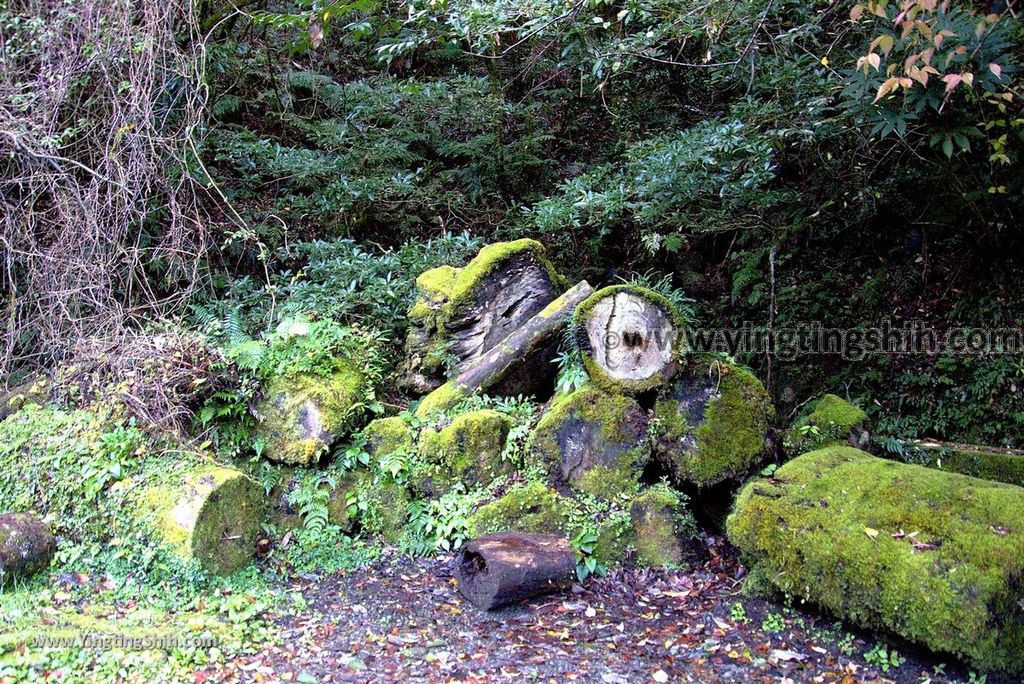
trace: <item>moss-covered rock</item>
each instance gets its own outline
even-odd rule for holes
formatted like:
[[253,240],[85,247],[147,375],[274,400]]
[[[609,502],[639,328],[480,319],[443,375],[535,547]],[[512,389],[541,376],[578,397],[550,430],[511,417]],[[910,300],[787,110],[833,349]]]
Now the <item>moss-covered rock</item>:
[[590,555],[595,559],[600,566],[608,567],[623,562],[626,558],[630,548],[634,546],[635,536],[632,521],[628,516],[619,515],[604,521],[599,525],[599,531],[597,540]]
[[[379,473],[375,474],[365,470],[358,470],[339,487],[340,492],[354,494],[353,499],[359,509],[359,520],[364,530],[390,543],[396,544],[402,535],[402,530],[407,518],[410,499],[404,487]],[[345,501],[344,493],[338,501]]]
[[567,483],[581,491],[605,498],[634,493],[639,485],[639,477],[649,457],[647,441],[647,416],[636,401],[628,397],[608,394],[591,385],[557,397],[542,416],[532,436],[531,451],[545,463],[556,481]]
[[448,381],[433,391],[421,400],[415,412],[417,418],[423,420],[435,417],[457,405],[467,399],[468,395],[453,381]]
[[0,516],[0,589],[6,586],[11,579],[22,577],[28,577],[48,567],[56,551],[56,541],[48,526],[36,517],[26,513],[7,513]]
[[1024,673],[1024,611],[1019,603],[1024,595],[1024,489],[882,459],[849,447],[833,446],[800,456],[781,467],[772,479],[752,482],[743,490],[727,523],[729,539],[738,547],[753,576],[862,627],[888,631],[936,650],[962,656],[979,668]]
[[859,407],[833,394],[825,394],[818,402],[813,411],[795,424],[786,435],[785,445],[787,453],[796,455],[834,444],[842,444],[862,448],[867,445],[869,438],[867,427],[867,414]]
[[764,385],[749,371],[741,367],[701,357],[692,361],[657,401],[654,410],[660,436],[655,441],[655,455],[671,473],[677,484],[689,483],[704,487],[748,473],[760,462],[764,455],[774,409]]
[[445,382],[449,369],[454,375],[481,356],[557,297],[561,280],[545,256],[543,245],[533,239],[487,244],[464,268],[440,267],[423,273],[417,280],[417,300],[409,311],[410,329],[406,342],[406,355],[403,372],[405,386],[418,395],[430,392]]
[[921,441],[913,444],[916,461],[926,466],[942,470],[1024,487],[1024,452],[982,446]]
[[469,519],[467,523],[469,535],[473,537],[503,531],[545,534],[555,534],[564,532],[567,526],[567,521],[559,495],[552,489],[539,482],[532,482],[512,489],[502,497],[479,508]]
[[305,523],[300,510],[291,503],[292,493],[301,486],[303,478],[314,477],[320,480],[319,487],[328,492],[327,506],[328,510],[328,523],[339,527],[344,532],[348,534],[355,532],[358,524],[357,516],[349,511],[348,493],[354,490],[355,485],[353,473],[347,473],[333,488],[327,478],[322,478],[319,472],[306,469],[289,467],[283,469],[280,477],[271,488],[267,500],[267,520],[281,536],[302,527]]
[[512,426],[511,419],[491,409],[482,409],[468,412],[457,416],[446,426],[425,429],[421,432],[418,447],[419,456],[430,466],[424,476],[430,480],[430,487],[425,491],[432,496],[443,494],[459,483],[469,488],[489,483],[497,477],[511,472],[512,464],[502,458],[506,438]]
[[695,531],[695,523],[685,505],[685,497],[664,484],[658,484],[645,490],[633,499],[630,509],[633,531],[633,544],[636,549],[639,564],[651,567],[681,565],[683,557],[682,541],[692,537]]
[[259,421],[259,432],[264,442],[264,456],[275,461],[291,465],[314,466],[337,439],[359,427],[358,421],[362,414],[361,408],[367,388],[366,377],[356,365],[338,360],[334,374],[326,378],[307,374],[275,378],[267,384],[264,400],[255,408]]
[[674,306],[663,296],[647,288],[627,285],[605,287],[595,292],[576,308],[572,324],[586,370],[593,383],[607,392],[635,394],[652,390],[665,384],[675,372],[678,354],[677,339],[683,324]]
[[366,449],[372,455],[376,456],[403,451],[409,452],[413,450],[416,434],[412,427],[401,417],[395,416],[373,420],[367,425],[363,433],[367,440]]
[[144,492],[136,503],[140,513],[160,540],[183,561],[197,560],[204,569],[217,574],[228,574],[247,565],[252,560],[264,513],[264,494],[262,488],[242,473],[234,469],[210,465],[176,475],[154,486],[141,482]]

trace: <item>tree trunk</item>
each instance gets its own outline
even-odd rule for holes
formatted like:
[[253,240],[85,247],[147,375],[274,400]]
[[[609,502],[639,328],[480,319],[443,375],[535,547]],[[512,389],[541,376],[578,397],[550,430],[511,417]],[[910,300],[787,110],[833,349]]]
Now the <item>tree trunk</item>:
[[638,393],[659,387],[669,379],[675,371],[679,330],[679,316],[668,300],[645,288],[630,286],[614,286],[598,291],[579,307],[574,320],[577,341],[588,373],[593,381],[607,391],[617,393]]
[[26,513],[8,513],[0,516],[0,589],[14,577],[27,577],[48,567],[56,551],[56,541],[48,526],[37,518]]
[[575,574],[575,556],[571,545],[565,538],[552,535],[538,535],[504,532],[478,538],[468,543],[458,558],[456,573],[460,593],[480,610],[491,610],[524,600],[551,593],[566,591],[571,587]]
[[240,472],[229,468],[210,466],[187,472],[182,476],[154,486],[145,486],[138,502],[139,513],[149,518],[157,535],[177,555],[185,561],[196,559],[204,569],[217,574],[228,574],[247,565],[253,557],[264,509],[264,492],[255,482]]
[[537,352],[551,346],[567,323],[576,307],[594,291],[586,281],[581,281],[520,326],[503,340],[497,344],[454,379],[437,389],[423,400],[417,413],[421,417],[449,408],[463,398],[479,391],[487,391],[498,385],[523,364],[525,360],[534,359]]

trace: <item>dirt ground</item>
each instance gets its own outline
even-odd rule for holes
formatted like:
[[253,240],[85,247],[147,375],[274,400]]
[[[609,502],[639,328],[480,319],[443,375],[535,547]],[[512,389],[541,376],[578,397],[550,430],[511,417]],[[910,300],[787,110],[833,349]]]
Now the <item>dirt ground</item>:
[[[281,632],[283,646],[233,660],[221,667],[196,673],[196,681],[380,682],[495,681],[555,682],[574,681],[605,683],[686,681],[691,682],[929,682],[976,681],[965,668],[897,641],[859,633],[809,611],[742,594],[743,569],[732,550],[719,539],[708,537],[688,570],[624,570],[574,586],[571,592],[492,613],[480,613],[460,597],[452,573],[452,557],[419,561],[390,554],[364,568],[324,578],[296,578],[289,589],[301,592],[309,607],[302,614],[273,617]],[[879,644],[889,649],[887,659],[879,654]],[[988,683],[1004,680],[989,674]]]

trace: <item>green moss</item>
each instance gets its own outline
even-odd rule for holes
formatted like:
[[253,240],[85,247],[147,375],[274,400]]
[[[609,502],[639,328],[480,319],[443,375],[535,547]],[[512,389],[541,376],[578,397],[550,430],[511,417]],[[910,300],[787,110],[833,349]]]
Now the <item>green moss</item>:
[[[626,291],[656,304],[668,313],[674,330],[678,334],[684,327],[684,323],[673,304],[664,296],[648,288],[631,285],[617,285],[603,288],[593,293],[576,308],[571,323],[577,338],[581,340],[589,339],[586,327],[586,323],[595,306],[604,299]],[[598,364],[587,350],[582,350],[581,355],[584,367],[591,381],[602,390],[614,394],[625,392],[632,394],[638,394],[655,389],[663,385],[668,378],[664,373],[657,373],[648,378],[633,380],[616,379],[609,376],[605,369]],[[676,340],[672,340],[673,355],[676,354]],[[670,373],[673,369],[670,365],[665,370]]]
[[394,545],[402,537],[402,528],[405,523],[408,511],[409,498],[404,488],[391,480],[379,475],[375,476],[367,471],[357,471],[351,485],[361,503],[366,505],[360,517],[364,529]]
[[[717,391],[711,391],[702,417],[696,425],[689,424],[686,404],[671,394],[658,400],[654,409],[662,431],[657,447],[658,455],[671,466],[676,482],[686,482],[705,487],[749,472],[763,458],[769,427],[775,411],[763,385],[753,374],[741,367],[714,362],[720,373],[716,379]],[[699,386],[708,366],[704,359],[698,359],[684,376],[691,386]]]
[[685,497],[664,484],[659,484],[649,488],[634,498],[630,510],[633,529],[634,545],[637,551],[638,563],[650,567],[669,566],[679,566],[682,562],[682,540],[693,536],[696,526],[685,505]]
[[275,378],[268,383],[265,400],[257,407],[257,414],[261,417],[259,430],[265,441],[264,455],[272,460],[287,464],[308,466],[315,464],[337,438],[345,435],[357,426],[362,413],[361,406],[367,387],[365,376],[357,366],[338,360],[334,374],[326,378],[308,374]]
[[1024,455],[1005,451],[983,449],[978,447],[951,445],[922,446],[918,444],[917,449],[921,455],[923,465],[941,470],[957,473],[988,480],[1024,486]]
[[607,498],[635,493],[641,472],[649,456],[646,446],[646,415],[634,400],[626,396],[607,394],[590,384],[569,393],[558,396],[540,419],[532,437],[531,450],[550,470],[553,477],[566,481],[583,491]]
[[380,455],[393,453],[402,450],[411,451],[414,443],[415,433],[411,426],[401,417],[396,416],[373,420],[364,430],[364,435],[367,440],[367,449],[373,455]]
[[567,521],[558,494],[540,482],[533,482],[513,489],[499,499],[481,507],[470,517],[467,523],[469,535],[473,537],[496,532],[507,531],[556,534],[566,531]]
[[625,559],[630,547],[634,545],[635,538],[631,521],[628,515],[617,515],[601,524],[597,540],[591,554],[600,566],[608,567],[621,562]]
[[495,270],[511,258],[522,255],[529,255],[535,258],[547,271],[552,281],[557,285],[561,283],[561,279],[547,258],[542,244],[533,239],[522,239],[513,241],[492,243],[486,246],[458,273],[451,288],[450,297],[447,307],[450,310],[455,310],[471,301],[477,289]]
[[455,406],[467,398],[469,394],[453,381],[449,381],[432,392],[422,399],[415,413],[416,418],[425,419],[434,417]]
[[426,322],[440,310],[449,299],[452,289],[461,270],[447,265],[443,265],[420,274],[416,279],[417,299],[413,306],[408,312],[408,316],[411,320],[419,322]]
[[1024,672],[1024,616],[1019,605],[1024,575],[1024,490],[1017,487],[880,459],[853,448],[833,446],[800,456],[779,469],[771,480],[751,482],[741,493],[727,524],[729,538],[739,548],[747,564],[781,590],[811,602],[863,628],[889,631],[935,650],[964,657],[980,668]]
[[867,414],[857,406],[833,394],[825,394],[819,401],[814,410],[790,429],[786,439],[786,450],[792,454],[799,454],[835,443],[848,442],[853,434],[867,423]]
[[149,513],[154,532],[173,552],[186,562],[194,558],[205,569],[218,574],[228,574],[245,566],[251,561],[264,512],[264,496],[257,484],[236,469],[212,466],[185,473],[179,480],[147,489],[139,504]]
[[433,479],[439,493],[445,492],[458,482],[470,488],[488,483],[497,477],[509,473],[512,465],[502,458],[505,441],[513,422],[509,418],[493,410],[483,409],[464,413],[454,418],[450,424],[440,429],[426,429],[421,434],[418,447],[420,455],[430,463],[439,465],[439,471]]

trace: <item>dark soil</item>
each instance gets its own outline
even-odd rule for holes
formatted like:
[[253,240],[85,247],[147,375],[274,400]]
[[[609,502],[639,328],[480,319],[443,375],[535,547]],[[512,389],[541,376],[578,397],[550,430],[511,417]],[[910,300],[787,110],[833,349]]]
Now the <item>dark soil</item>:
[[[798,606],[791,607],[741,593],[743,570],[733,551],[717,539],[708,538],[700,558],[687,570],[624,570],[574,586],[571,592],[492,613],[480,613],[460,597],[452,574],[452,557],[422,561],[391,554],[359,570],[318,579],[294,579],[292,590],[301,592],[309,606],[302,615],[275,615],[283,645],[197,673],[196,681],[383,682],[581,681],[606,683],[683,681],[696,682],[967,682],[970,673],[950,658],[940,658],[893,639],[883,639],[853,631]],[[897,663],[883,671],[876,652],[879,644],[898,651]],[[989,684],[1003,679],[989,674]]]

